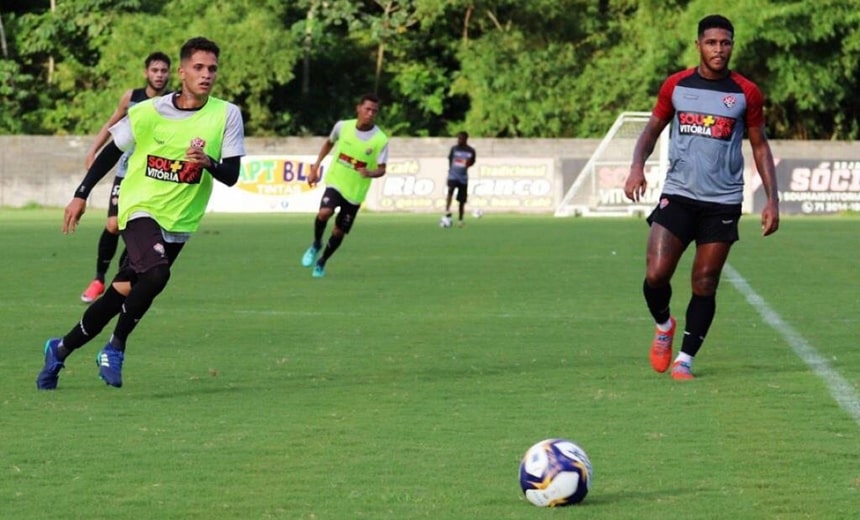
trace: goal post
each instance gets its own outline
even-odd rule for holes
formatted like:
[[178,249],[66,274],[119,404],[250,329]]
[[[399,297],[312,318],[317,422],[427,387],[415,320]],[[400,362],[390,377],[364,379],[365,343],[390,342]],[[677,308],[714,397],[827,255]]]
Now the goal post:
[[669,125],[665,128],[659,139],[654,151],[646,162],[645,171],[648,184],[645,195],[638,203],[634,203],[626,198],[623,189],[632,159],[636,141],[650,118],[650,112],[623,112],[617,118],[563,197],[555,212],[555,217],[580,216],[625,216],[649,212],[655,205],[660,195],[668,163]]

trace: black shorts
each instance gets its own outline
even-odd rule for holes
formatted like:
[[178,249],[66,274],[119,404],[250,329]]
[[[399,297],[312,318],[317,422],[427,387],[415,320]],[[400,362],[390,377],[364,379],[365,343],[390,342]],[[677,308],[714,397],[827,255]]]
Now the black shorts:
[[161,228],[156,221],[150,218],[137,218],[128,222],[125,229],[120,231],[128,253],[114,281],[136,281],[137,275],[160,265],[170,266],[175,261],[183,247],[185,243],[176,243],[166,242],[163,237]]
[[465,203],[467,200],[468,183],[460,182],[456,180],[450,180],[450,178],[447,182],[448,191],[449,195],[453,194],[454,190],[457,190],[457,195],[456,199],[458,202]]
[[328,208],[332,210],[336,208],[340,208],[335,221],[336,225],[346,234],[350,231],[358,212],[360,208],[360,204],[354,204],[346,200],[339,191],[331,187],[327,187],[321,199],[320,208]]
[[725,242],[732,243],[739,240],[738,225],[741,215],[741,204],[725,204],[699,201],[676,195],[662,195],[660,201],[647,220],[649,224],[657,223],[664,227],[681,240],[685,247],[694,240],[698,244],[718,242]]
[[107,217],[116,217],[118,214],[118,199],[120,190],[120,186],[124,178],[122,177],[115,177],[112,186],[109,201]]

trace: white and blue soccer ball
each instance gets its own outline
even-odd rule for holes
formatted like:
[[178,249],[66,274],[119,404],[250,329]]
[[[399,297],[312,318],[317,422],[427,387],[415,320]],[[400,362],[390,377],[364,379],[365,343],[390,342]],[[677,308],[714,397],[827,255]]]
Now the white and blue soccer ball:
[[579,503],[584,500],[590,488],[593,473],[591,463],[585,451],[575,443],[566,439],[554,438],[540,441],[528,449],[520,465],[520,485],[526,499],[536,507],[550,507],[567,506]]
[[444,215],[440,218],[439,225],[442,228],[448,228],[452,227],[453,222],[452,218],[446,215]]

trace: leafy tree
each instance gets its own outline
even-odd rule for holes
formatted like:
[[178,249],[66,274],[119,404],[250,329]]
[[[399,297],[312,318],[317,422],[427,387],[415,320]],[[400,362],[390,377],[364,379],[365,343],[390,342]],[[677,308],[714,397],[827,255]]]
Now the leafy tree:
[[142,59],[156,48],[178,59],[177,50],[188,37],[203,35],[220,43],[222,50],[218,95],[242,106],[248,135],[319,135],[327,133],[336,119],[352,115],[358,95],[375,90],[384,101],[379,122],[394,135],[438,136],[464,129],[476,136],[543,137],[595,137],[603,134],[621,110],[651,110],[658,88],[668,74],[699,62],[694,45],[696,23],[703,15],[729,10],[737,31],[733,67],[759,84],[767,97],[766,116],[772,138],[855,139],[860,135],[860,105],[855,94],[860,84],[860,15],[855,0],[737,0],[730,2],[707,0],[299,0],[55,0],[53,11],[49,0],[6,0],[0,7],[0,28],[7,46],[0,45],[0,132],[91,134],[102,124],[124,90],[142,84]]

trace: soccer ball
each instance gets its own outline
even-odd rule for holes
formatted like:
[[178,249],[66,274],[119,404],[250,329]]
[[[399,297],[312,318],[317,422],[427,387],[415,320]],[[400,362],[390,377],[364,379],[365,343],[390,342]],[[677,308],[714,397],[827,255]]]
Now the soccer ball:
[[482,209],[478,208],[477,208],[472,211],[472,216],[477,219],[481,218],[483,214],[483,213]]
[[446,215],[445,215],[440,218],[439,225],[442,228],[449,228],[451,227],[453,222],[452,218]]
[[590,487],[593,473],[591,463],[585,451],[571,440],[555,438],[541,441],[529,448],[520,465],[520,486],[527,500],[535,506],[542,507],[568,506],[581,502],[586,496]]

